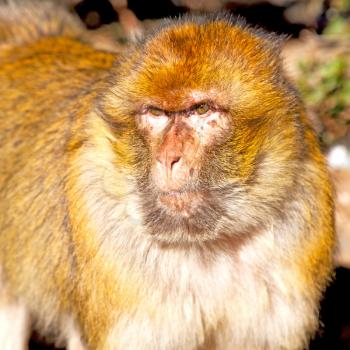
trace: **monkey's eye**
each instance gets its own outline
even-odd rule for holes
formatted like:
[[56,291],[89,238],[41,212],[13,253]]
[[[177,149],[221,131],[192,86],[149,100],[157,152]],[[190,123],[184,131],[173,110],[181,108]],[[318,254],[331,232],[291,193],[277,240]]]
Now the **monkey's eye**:
[[210,110],[210,107],[208,103],[202,103],[198,105],[194,109],[197,114],[202,115],[206,113]]
[[148,109],[148,113],[152,115],[153,116],[160,117],[158,116],[163,116],[165,114],[164,111],[155,107],[149,107]]
[[147,129],[152,133],[155,133],[161,131],[167,125],[169,121],[169,117],[167,112],[157,107],[149,106],[147,106],[141,111],[140,116],[139,114],[140,118],[141,127],[145,127]]

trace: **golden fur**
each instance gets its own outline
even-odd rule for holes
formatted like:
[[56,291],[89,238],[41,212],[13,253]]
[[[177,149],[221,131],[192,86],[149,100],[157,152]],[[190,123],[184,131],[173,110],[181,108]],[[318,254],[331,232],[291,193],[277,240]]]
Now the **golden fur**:
[[[317,328],[319,302],[330,275],[333,238],[333,212],[332,195],[325,163],[296,93],[286,80],[281,70],[276,39],[228,18],[187,18],[170,22],[120,57],[96,50],[82,40],[75,29],[78,25],[64,12],[57,18],[50,17],[44,7],[22,6],[0,7],[0,147],[0,192],[0,320],[5,319],[11,305],[30,317],[32,326],[43,335],[60,339],[72,349],[188,349],[293,350],[305,348]],[[146,139],[138,132],[134,116],[144,104],[155,104],[167,110],[182,109],[190,98],[202,93],[224,107],[231,119],[232,134],[220,147],[209,149],[202,164],[201,183],[212,192],[214,204],[204,219],[216,229],[208,230],[194,219],[194,226],[203,230],[193,239],[187,239],[192,232],[184,226],[179,230],[153,205],[154,189],[149,179],[150,152]],[[23,11],[30,11],[22,28]],[[16,336],[26,337],[24,330]]]

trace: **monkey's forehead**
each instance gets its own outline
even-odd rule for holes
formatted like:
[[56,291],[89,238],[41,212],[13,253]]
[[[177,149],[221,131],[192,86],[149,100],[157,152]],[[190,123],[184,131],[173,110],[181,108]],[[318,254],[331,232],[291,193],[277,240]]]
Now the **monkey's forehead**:
[[245,81],[261,79],[268,80],[280,74],[273,74],[280,69],[280,61],[278,51],[278,40],[262,31],[252,29],[240,21],[233,21],[230,17],[194,16],[187,17],[173,21],[166,21],[164,26],[144,40],[129,56],[126,60],[126,69],[133,72],[131,79],[136,78],[135,85],[141,80],[146,83],[148,79],[152,86],[158,85],[165,88],[186,87],[193,88],[199,85],[203,86],[215,84],[220,85],[225,84],[229,81]]
[[229,15],[225,13],[220,14],[198,15],[186,15],[175,20],[165,19],[151,34],[147,35],[145,40],[142,44],[144,51],[150,55],[155,54],[165,58],[170,56],[174,56],[179,58],[185,55],[188,57],[200,57],[201,54],[205,57],[211,54],[217,55],[221,52],[226,55],[231,53],[234,54],[236,50],[242,55],[249,57],[255,56],[263,53],[266,56],[278,56],[281,48],[281,43],[284,38],[257,28],[253,28],[247,25],[243,19]]
[[194,94],[201,94],[204,100],[213,100],[224,108],[234,101],[242,109],[254,102],[260,105],[266,100],[275,100],[288,93],[283,75],[280,74],[281,66],[279,56],[276,52],[278,44],[275,37],[258,30],[254,30],[240,21],[232,21],[231,17],[223,16],[187,16],[181,19],[173,21],[167,21],[160,29],[149,36],[132,50],[128,51],[127,56],[116,69],[120,69],[111,81],[114,94],[134,106],[145,104],[152,104],[169,110],[185,108],[201,99],[193,98]]

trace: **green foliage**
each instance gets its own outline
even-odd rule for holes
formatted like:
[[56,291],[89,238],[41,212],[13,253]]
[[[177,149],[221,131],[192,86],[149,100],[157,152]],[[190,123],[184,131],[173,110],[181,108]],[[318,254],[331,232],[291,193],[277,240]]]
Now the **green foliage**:
[[326,146],[332,143],[338,137],[342,136],[349,131],[350,123],[350,60],[347,54],[342,54],[326,62],[314,61],[300,62],[301,76],[298,82],[299,88],[309,109],[313,111],[317,116],[324,127],[320,134],[321,139]]
[[335,116],[337,115],[336,111],[341,112],[344,108],[350,104],[350,92],[349,67],[349,63],[344,55],[333,59],[329,62],[322,63],[312,62],[300,62],[300,68],[302,72],[302,77],[299,82],[299,87],[307,101],[309,101],[312,105],[317,104],[322,104],[326,100],[331,100],[332,109],[335,112],[331,114]]
[[335,35],[350,36],[350,24],[348,19],[340,16],[338,17],[339,16],[332,18],[327,26],[324,31],[324,34],[329,35]]
[[325,35],[335,35],[341,37],[345,37],[350,38],[350,23],[349,19],[350,11],[350,0],[331,0],[331,6],[327,13],[328,20],[328,24],[323,33]]

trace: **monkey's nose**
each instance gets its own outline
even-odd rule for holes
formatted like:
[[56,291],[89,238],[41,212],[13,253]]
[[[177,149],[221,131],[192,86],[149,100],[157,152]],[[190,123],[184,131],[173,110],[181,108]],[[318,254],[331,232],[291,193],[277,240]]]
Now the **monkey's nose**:
[[166,154],[165,156],[156,158],[158,162],[165,169],[167,173],[173,171],[175,166],[180,163],[181,157],[181,156],[174,154]]
[[167,155],[163,153],[163,154],[156,158],[156,165],[154,169],[153,176],[154,182],[161,190],[166,191],[175,191],[182,187],[187,183],[188,179],[188,168],[185,163],[182,155],[177,152],[167,153]]
[[178,163],[179,163],[179,162],[181,158],[182,157],[178,156],[176,157],[169,162],[169,166],[171,170],[172,170],[175,164]]

